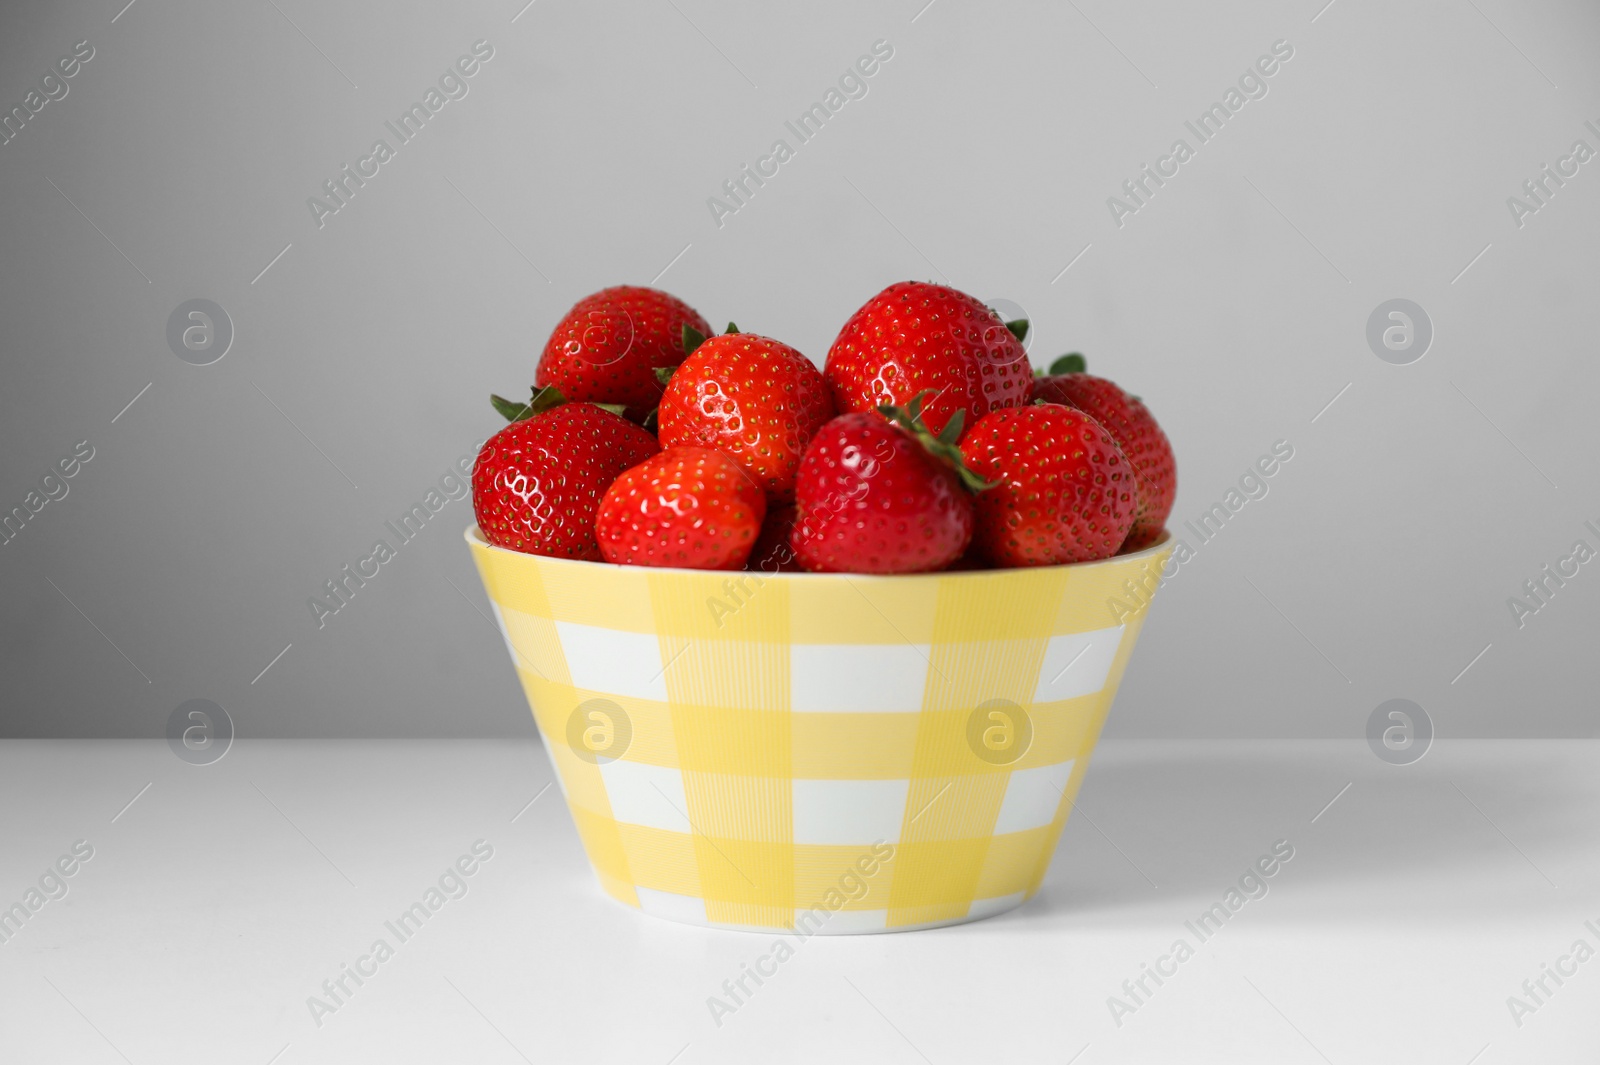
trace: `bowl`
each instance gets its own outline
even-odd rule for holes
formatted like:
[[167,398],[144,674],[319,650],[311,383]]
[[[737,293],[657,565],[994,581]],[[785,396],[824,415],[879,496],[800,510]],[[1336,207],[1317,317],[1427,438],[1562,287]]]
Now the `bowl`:
[[620,566],[531,555],[489,545],[474,525],[465,535],[599,885],[613,898],[653,916],[715,928],[824,934],[900,931],[961,923],[1011,910],[1038,891],[1171,550],[1170,536],[1139,552],[1095,562],[1050,567],[887,576],[706,571]]

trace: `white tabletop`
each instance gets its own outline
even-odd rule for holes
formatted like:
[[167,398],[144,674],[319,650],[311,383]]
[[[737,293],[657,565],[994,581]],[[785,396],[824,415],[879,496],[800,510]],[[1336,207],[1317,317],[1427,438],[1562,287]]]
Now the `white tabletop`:
[[[1571,955],[1578,939],[1600,951],[1600,743],[1442,740],[1418,763],[1398,768],[1347,742],[1107,742],[1100,748],[1041,894],[1012,914],[951,929],[799,941],[762,985],[735,999],[723,989],[786,937],[697,929],[652,919],[608,900],[592,877],[542,751],[534,742],[239,742],[215,765],[186,765],[161,741],[0,743],[0,908],[19,901],[81,839],[79,861],[0,948],[0,1061],[21,1062],[569,1062],[1079,1062],[1592,1062],[1600,1038],[1600,959]],[[1203,941],[1191,925],[1281,839],[1294,856]],[[404,943],[386,928],[480,840],[472,873]],[[383,938],[394,952],[333,999],[323,991]],[[1158,960],[1173,976],[1136,982]],[[1514,1021],[1507,999],[1515,994],[1531,1007]],[[1170,950],[1182,938],[1194,954],[1179,963]],[[1577,970],[1557,985],[1543,965]],[[311,996],[338,1006],[313,1017]],[[713,1019],[712,996],[735,1008]]]

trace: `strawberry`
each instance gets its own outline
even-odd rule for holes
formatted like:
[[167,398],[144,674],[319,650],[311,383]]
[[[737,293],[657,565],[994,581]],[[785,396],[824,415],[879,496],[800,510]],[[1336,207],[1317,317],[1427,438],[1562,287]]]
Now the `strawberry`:
[[755,334],[735,333],[713,337],[698,346],[671,375],[660,404],[658,434],[664,447],[691,445],[714,448],[731,456],[765,491],[772,502],[793,498],[795,475],[803,449],[817,429],[835,415],[832,397],[822,374],[808,358],[788,345]]
[[[929,435],[916,416],[923,398],[920,394],[905,409],[885,407],[885,412],[907,424],[895,424],[876,413],[841,414],[821,428],[802,457],[796,487],[797,516],[790,541],[801,564],[808,570],[883,574],[935,571],[957,560],[970,543],[973,529],[973,499],[954,447]],[[950,422],[958,435],[962,419]]]
[[1132,466],[1110,434],[1087,413],[1062,405],[1044,403],[992,412],[978,421],[961,441],[961,450],[972,472],[998,482],[977,496],[974,547],[998,566],[1037,566],[1086,561],[1113,556],[1125,540],[1137,513],[1138,497]]
[[546,343],[535,373],[537,387],[555,385],[571,400],[622,404],[630,420],[641,421],[657,404],[663,390],[654,373],[656,367],[676,366],[686,356],[685,333],[690,329],[702,337],[710,331],[707,323],[695,310],[677,298],[656,289],[636,286],[618,286],[584,297],[562,318]]
[[758,537],[745,566],[747,570],[765,573],[792,572],[803,570],[790,543],[790,538],[798,510],[793,503],[770,505]]
[[1019,337],[1025,333],[1026,322],[1007,324],[977,299],[950,288],[922,282],[903,282],[891,285],[861,307],[843,326],[827,356],[825,374],[840,412],[862,412],[887,404],[904,404],[926,388],[936,393],[922,416],[929,430],[938,434],[957,411],[964,411],[968,425],[991,411],[1026,403],[1032,371]]
[[558,391],[547,389],[521,410],[521,417],[491,437],[478,454],[472,474],[473,506],[480,531],[490,543],[527,553],[598,561],[601,556],[594,535],[594,514],[605,491],[619,474],[660,450],[654,436],[618,415],[589,403],[561,403]]
[[603,559],[613,563],[696,569],[737,569],[743,566],[754,544],[766,512],[766,495],[727,454],[706,448],[682,446],[669,448],[620,474],[605,493],[595,517],[595,534]]
[[1067,405],[1088,413],[1108,431],[1132,464],[1138,487],[1140,505],[1123,551],[1139,550],[1157,540],[1174,503],[1177,485],[1175,456],[1171,444],[1142,400],[1127,393],[1111,381],[1086,374],[1084,357],[1075,353],[1056,360],[1049,373],[1034,380],[1032,398]]

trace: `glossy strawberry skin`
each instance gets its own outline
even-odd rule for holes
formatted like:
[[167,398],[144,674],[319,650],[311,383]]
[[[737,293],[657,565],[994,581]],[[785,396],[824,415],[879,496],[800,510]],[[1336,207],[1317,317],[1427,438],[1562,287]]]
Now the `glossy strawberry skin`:
[[766,510],[766,496],[728,455],[705,447],[672,447],[623,472],[610,486],[595,516],[595,533],[602,557],[611,563],[696,569],[728,570],[742,568],[756,541]]
[[668,384],[660,404],[658,433],[664,447],[699,446],[721,450],[739,463],[766,492],[771,502],[793,499],[795,476],[802,452],[816,430],[835,415],[831,393],[819,369],[799,351],[780,342],[753,334],[726,334],[707,339],[679,367]]
[[487,542],[527,553],[575,559],[599,560],[601,556],[593,532],[595,512],[605,491],[619,474],[654,454],[660,447],[654,436],[626,420],[589,403],[568,403],[506,426],[487,441],[477,457],[472,475],[473,505],[479,527]]
[[963,438],[960,448],[970,469],[996,484],[978,494],[974,547],[993,563],[1004,567],[1054,565],[1112,557],[1125,540],[1137,513],[1138,495],[1132,467],[1110,434],[1087,413],[1058,404],[1040,404],[993,412],[974,425]]
[[684,359],[683,328],[686,324],[703,335],[711,332],[707,323],[691,306],[665,292],[641,286],[616,286],[583,298],[561,319],[545,345],[536,370],[535,383],[539,388],[554,384],[569,400],[625,405],[627,418],[640,422],[658,403],[663,390],[654,373],[655,367],[676,366]]
[[1175,502],[1177,479],[1175,456],[1170,442],[1144,403],[1108,380],[1085,373],[1073,373],[1036,378],[1033,387],[1032,398],[1074,407],[1089,414],[1108,431],[1134,467],[1139,491],[1140,507],[1122,551],[1139,550],[1157,541]]
[[1032,373],[1025,349],[999,318],[978,300],[951,288],[920,282],[902,282],[888,287],[863,306],[845,323],[828,354],[825,372],[839,412],[865,412],[882,405],[903,405],[924,388],[935,391],[923,412],[924,423],[936,434],[957,410],[965,410],[967,427],[992,410],[1017,406],[1027,401]]
[[801,564],[810,571],[882,574],[936,571],[959,558],[971,539],[974,519],[972,497],[951,467],[936,459],[909,433],[876,414],[843,414],[821,427],[801,460],[796,489],[797,517],[790,541]]

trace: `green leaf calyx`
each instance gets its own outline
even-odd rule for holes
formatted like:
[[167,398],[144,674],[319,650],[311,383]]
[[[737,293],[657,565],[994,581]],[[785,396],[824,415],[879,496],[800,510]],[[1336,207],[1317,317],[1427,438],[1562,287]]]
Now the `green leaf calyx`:
[[923,422],[922,412],[929,396],[935,392],[931,389],[925,389],[909,399],[904,406],[882,405],[878,407],[880,413],[913,436],[931,456],[951,468],[965,488],[974,493],[990,488],[999,483],[985,480],[968,467],[957,443],[964,427],[966,409],[956,410],[938,435],[933,434]]
[[1051,376],[1086,372],[1086,360],[1081,353],[1073,352],[1059,357],[1051,363],[1048,372]]

